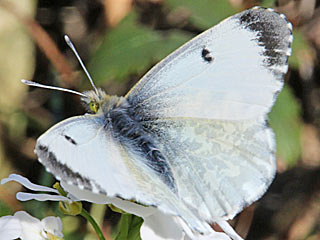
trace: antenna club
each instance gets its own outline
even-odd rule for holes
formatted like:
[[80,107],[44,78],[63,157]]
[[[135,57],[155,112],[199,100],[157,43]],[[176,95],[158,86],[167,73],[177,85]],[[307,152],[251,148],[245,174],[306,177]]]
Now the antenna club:
[[84,71],[88,78],[93,88],[97,95],[99,95],[99,94],[98,90],[94,84],[92,79],[84,64],[81,59],[76,49],[70,39],[66,34],[64,37],[66,42],[71,49],[75,55]]
[[30,86],[35,86],[38,84],[36,83],[35,82],[23,79],[19,80],[24,84]]
[[72,48],[73,48],[73,45],[69,37],[67,36],[69,35],[64,35],[64,38],[67,44]]
[[69,39],[68,34],[67,36],[65,33],[64,38],[66,42],[70,41],[70,37]]

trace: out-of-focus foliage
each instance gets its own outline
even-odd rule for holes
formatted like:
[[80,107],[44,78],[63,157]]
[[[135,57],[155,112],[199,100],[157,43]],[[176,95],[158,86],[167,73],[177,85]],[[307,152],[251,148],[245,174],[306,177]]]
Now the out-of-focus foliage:
[[294,36],[294,40],[292,46],[292,55],[289,59],[290,66],[296,69],[299,69],[300,66],[304,64],[302,55],[307,52],[308,55],[310,55],[311,49],[308,42],[307,42],[306,38],[301,31],[297,30],[293,32]]
[[177,14],[183,14],[188,16],[188,20],[193,24],[200,29],[206,29],[211,27],[221,21],[227,17],[232,15],[236,13],[236,11],[228,1],[222,0],[214,0],[216,1],[208,0],[197,1],[191,0],[186,0],[182,1],[178,0],[165,0],[164,2],[169,9]]
[[[31,78],[34,71],[34,63],[35,59],[34,52],[34,45],[32,40],[26,32],[25,27],[8,11],[0,7],[0,51],[1,55],[0,62],[0,81],[1,86],[0,105],[0,132],[6,131],[9,136],[18,141],[22,141],[25,136],[26,124],[27,124],[25,114],[16,110],[20,108],[24,97],[23,93],[26,91],[27,87],[20,83],[18,80],[22,78]],[[16,0],[10,1],[10,5],[19,13],[33,15],[35,10],[35,1],[31,0]],[[0,174],[0,178],[6,177],[9,172],[10,164],[5,153],[4,155],[3,143],[0,144],[0,163],[1,169]]]
[[2,201],[0,201],[0,217],[3,216],[9,215],[13,214],[13,212],[11,208],[4,202]]
[[268,8],[270,7],[274,7],[275,6],[275,2],[277,1],[273,0],[263,0],[261,4],[261,6]]
[[[274,8],[277,1],[286,4],[280,10],[289,16],[294,25],[293,55],[289,60],[290,69],[284,90],[279,94],[276,104],[269,115],[271,128],[275,129],[279,170],[285,173],[291,168],[299,167],[303,161],[300,161],[301,154],[304,150],[301,146],[301,136],[306,115],[311,115],[320,107],[318,94],[319,82],[319,48],[310,44],[307,24],[299,21],[299,17],[293,6],[297,1],[290,0],[284,1],[267,0],[261,1],[217,0],[147,0],[125,1],[111,0],[104,6],[97,0],[62,2],[50,1],[10,0],[14,9],[35,17],[36,22],[47,31],[63,52],[70,52],[63,41],[63,34],[69,34],[79,51],[85,62],[89,62],[89,69],[96,84],[100,87],[110,84],[117,89],[130,87],[151,67],[198,33],[212,26],[227,17],[246,8],[256,5]],[[30,90],[18,81],[22,78],[34,80],[38,82],[56,85],[59,74],[46,59],[43,53],[34,48],[32,37],[21,23],[0,4],[0,81],[1,85],[0,104],[0,178],[6,177],[11,172],[20,172],[41,184],[52,185],[52,178],[35,160],[33,149],[36,138],[43,132],[44,126],[49,126],[55,120],[85,112],[79,109],[79,99],[64,93],[53,93],[48,90]],[[33,201],[21,205],[13,198],[19,187],[0,186],[0,216],[9,214],[22,207],[38,218],[42,218],[50,214],[55,215],[59,214],[55,205]],[[65,238],[73,240],[88,238],[83,221],[73,217],[63,217]],[[122,219],[115,233],[118,239],[129,239],[129,236],[136,236],[141,222],[128,216]],[[110,226],[116,227],[119,218],[109,212],[104,220],[92,207],[93,215],[100,219],[100,225],[104,224],[106,233],[110,232]],[[128,12],[128,15],[119,22],[119,14],[109,13],[108,4],[114,1],[121,14]],[[306,59],[313,63],[308,79],[299,75],[306,64]],[[277,200],[271,199],[269,209],[275,209],[281,201],[281,192],[272,193]],[[273,227],[271,231],[285,231],[277,236],[288,236],[292,229]],[[264,215],[264,222],[277,223],[266,211]],[[318,237],[320,232],[312,225],[312,235]],[[319,127],[315,122],[320,122],[315,116],[314,122],[309,121],[319,132]],[[312,19],[319,19],[317,8]],[[286,188],[295,198],[298,193]],[[303,184],[303,179],[293,179],[299,184]],[[137,232],[122,231],[126,227]],[[296,221],[282,216],[289,223]],[[309,239],[306,233],[303,239]],[[117,20],[111,17],[117,15]],[[296,203],[291,203],[294,209]],[[36,55],[38,60],[35,66]],[[72,61],[73,57],[66,59]]]
[[60,217],[62,217],[63,230],[65,237],[65,239],[70,240],[77,240],[82,238],[83,237],[81,233],[79,233],[79,228],[81,227],[80,220],[81,220],[79,217],[75,216],[65,216],[61,215]]
[[101,44],[91,59],[90,68],[93,77],[97,83],[113,80],[123,80],[131,74],[140,74],[150,66],[150,63],[155,63],[162,59],[175,49],[191,38],[190,34],[175,30],[170,31],[165,34],[155,31],[148,27],[141,25],[137,20],[137,15],[133,10],[118,26],[107,33]]
[[274,131],[276,135],[277,151],[277,155],[283,160],[287,162],[291,167],[295,164],[301,155],[300,135],[301,127],[301,123],[300,116],[301,112],[298,104],[291,91],[289,87],[285,87],[280,93],[276,102],[270,114],[270,124]]
[[[34,52],[34,45],[32,40],[26,31],[24,26],[17,20],[15,16],[5,9],[0,8],[0,50],[1,54],[0,63],[0,70],[1,88],[6,90],[1,92],[0,97],[0,102],[1,106],[6,106],[5,108],[1,108],[0,111],[5,114],[19,107],[23,97],[23,93],[27,87],[15,80],[22,78],[31,78],[34,71],[34,63],[35,59]],[[26,14],[33,15],[35,10],[35,2],[31,0],[16,0],[10,2],[14,9],[22,14]],[[23,135],[23,132],[19,133]]]

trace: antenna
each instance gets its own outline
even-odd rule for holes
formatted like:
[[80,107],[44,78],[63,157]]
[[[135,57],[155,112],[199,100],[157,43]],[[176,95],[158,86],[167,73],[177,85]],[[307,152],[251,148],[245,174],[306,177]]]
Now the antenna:
[[88,96],[84,94],[73,90],[57,87],[45,85],[37,83],[32,81],[27,81],[29,80],[22,79],[21,81],[22,83],[30,86],[43,88],[55,90],[67,92],[79,95],[83,97],[88,99]]
[[99,97],[99,95],[98,90],[94,84],[92,79],[84,64],[81,59],[76,49],[70,39],[66,34],[64,37],[66,42],[71,49],[74,53],[78,60],[80,64],[87,76],[94,90]]

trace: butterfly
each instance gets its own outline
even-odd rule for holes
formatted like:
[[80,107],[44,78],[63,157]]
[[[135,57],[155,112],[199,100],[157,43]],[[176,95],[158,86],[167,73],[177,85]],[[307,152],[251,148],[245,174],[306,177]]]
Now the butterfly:
[[218,219],[231,219],[242,209],[262,196],[272,181],[276,171],[274,134],[267,122],[267,115],[283,86],[283,79],[288,69],[288,58],[291,54],[292,26],[283,14],[278,13],[271,9],[256,7],[232,16],[194,38],[168,56],[149,71],[124,97],[110,96],[93,85],[94,89],[80,94],[84,102],[89,106],[91,113],[69,118],[55,125],[37,139],[35,150],[39,160],[57,179],[93,192],[135,201],[142,204],[155,206],[163,212],[179,216],[195,231],[203,233],[209,230],[205,222],[213,222]]

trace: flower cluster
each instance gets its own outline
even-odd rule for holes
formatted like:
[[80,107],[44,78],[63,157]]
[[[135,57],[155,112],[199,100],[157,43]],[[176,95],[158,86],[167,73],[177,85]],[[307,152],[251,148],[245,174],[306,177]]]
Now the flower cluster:
[[[2,180],[0,184],[4,184],[10,181],[14,181],[33,191],[47,193],[34,193],[18,192],[16,196],[18,200],[23,201],[33,200],[44,201],[56,201],[63,202],[68,205],[82,201],[86,201],[94,203],[112,205],[128,213],[142,217],[144,221],[140,230],[141,239],[146,240],[153,239],[157,240],[164,239],[174,240],[178,239],[189,240],[193,239],[206,240],[232,240],[230,239],[238,240],[242,239],[232,228],[226,221],[216,222],[226,233],[212,231],[209,235],[201,235],[193,232],[182,219],[176,216],[166,215],[154,207],[140,205],[133,202],[90,192],[86,190],[82,190],[76,187],[63,182],[60,183],[64,191],[68,192],[67,196],[62,196],[56,189],[39,185],[32,183],[26,178],[16,174],[11,174],[9,177]],[[1,239],[9,240],[19,238],[23,240],[41,240],[45,239],[56,240],[63,238],[61,220],[57,217],[47,217],[41,220],[41,221],[31,216],[27,212],[20,211],[11,216],[5,216],[0,218],[0,233]]]
[[0,233],[1,239],[6,240],[16,239],[19,238],[23,240],[43,240],[47,239],[54,240],[58,240],[63,238],[62,229],[62,225],[61,221],[59,217],[54,217],[52,216],[46,217],[40,221],[40,220],[34,217],[23,211],[18,211],[12,216],[5,216],[0,218]]

